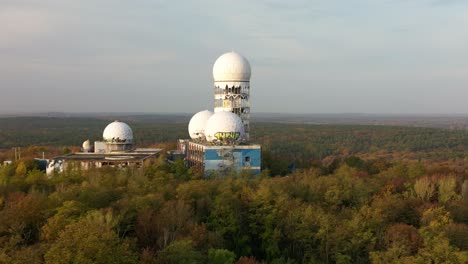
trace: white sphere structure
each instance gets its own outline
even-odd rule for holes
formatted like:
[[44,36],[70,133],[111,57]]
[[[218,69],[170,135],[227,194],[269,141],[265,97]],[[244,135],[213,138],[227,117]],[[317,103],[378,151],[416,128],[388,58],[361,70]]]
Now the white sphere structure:
[[189,134],[192,139],[205,139],[205,128],[208,120],[213,114],[214,113],[208,110],[204,110],[197,113],[192,117],[190,121],[188,126],[188,130]]
[[132,130],[126,123],[118,121],[111,122],[104,130],[103,134],[103,138],[105,142],[126,143],[133,143],[133,132]]
[[249,81],[251,76],[251,70],[250,65],[247,59],[241,55],[237,53],[232,51],[224,54],[219,57],[214,64],[213,69],[213,76],[215,81]]
[[245,135],[244,132],[244,127],[241,120],[239,116],[231,112],[219,112],[212,115],[208,120],[206,125],[205,132],[206,138],[208,142],[234,143],[243,140]]
[[246,58],[235,52],[229,52],[220,56],[213,65],[214,91],[214,95],[215,105],[214,112],[231,112],[237,115],[241,118],[245,134],[245,140],[248,141],[249,137],[250,104],[249,100],[250,94],[250,85],[251,69],[250,64]]
[[88,152],[89,152],[93,149],[92,148],[89,138],[88,140],[84,141],[82,145],[82,147],[83,151]]
[[125,151],[133,149],[133,132],[131,128],[125,123],[118,121],[114,121],[107,126],[104,130],[103,135],[103,139],[106,144],[108,152],[117,151]]

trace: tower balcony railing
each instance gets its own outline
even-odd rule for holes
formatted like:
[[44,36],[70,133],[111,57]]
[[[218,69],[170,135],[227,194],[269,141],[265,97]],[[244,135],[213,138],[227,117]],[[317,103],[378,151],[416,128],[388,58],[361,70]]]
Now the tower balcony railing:
[[216,87],[214,89],[214,93],[217,94],[239,94],[243,93],[248,94],[249,92],[249,87],[230,87],[226,88]]
[[249,108],[250,106],[250,102],[246,100],[238,100],[220,99],[215,99],[215,104],[214,102],[215,107],[221,107],[240,108]]

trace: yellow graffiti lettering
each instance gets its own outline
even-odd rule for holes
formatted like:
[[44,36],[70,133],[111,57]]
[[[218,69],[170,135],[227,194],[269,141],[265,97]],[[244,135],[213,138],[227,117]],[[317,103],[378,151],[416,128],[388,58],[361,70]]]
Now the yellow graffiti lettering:
[[240,137],[240,133],[238,132],[218,132],[214,134],[215,138],[219,140],[228,139],[236,140]]

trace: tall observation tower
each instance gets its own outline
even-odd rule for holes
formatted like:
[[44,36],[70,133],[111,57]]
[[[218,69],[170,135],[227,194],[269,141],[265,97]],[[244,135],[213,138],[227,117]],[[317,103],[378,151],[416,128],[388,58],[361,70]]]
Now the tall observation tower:
[[213,67],[214,87],[214,112],[231,112],[237,115],[241,118],[245,134],[243,140],[248,143],[250,129],[249,125],[250,115],[250,86],[251,68],[247,59],[241,55],[235,52],[229,52],[220,56],[216,61]]
[[177,153],[184,155],[187,166],[200,169],[207,176],[226,175],[233,171],[239,172],[243,170],[254,174],[261,173],[261,145],[250,143],[249,133],[250,129],[249,123],[250,117],[250,86],[251,68],[247,59],[235,52],[229,52],[220,56],[216,61],[213,67],[214,87],[214,113],[208,110],[201,111],[195,114],[191,119],[188,126],[188,131],[191,139],[179,139]]

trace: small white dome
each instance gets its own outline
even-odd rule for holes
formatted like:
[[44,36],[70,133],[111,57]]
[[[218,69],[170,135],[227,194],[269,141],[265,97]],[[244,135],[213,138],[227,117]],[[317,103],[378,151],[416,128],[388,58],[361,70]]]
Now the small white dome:
[[82,145],[82,147],[84,151],[89,151],[87,152],[91,151],[92,147],[89,139],[85,141],[84,141]]
[[205,138],[205,130],[206,124],[208,120],[213,114],[214,113],[208,110],[204,110],[197,113],[192,117],[190,121],[188,126],[188,130],[189,134],[192,139],[201,139]]
[[213,69],[213,76],[215,81],[249,81],[251,76],[251,70],[250,65],[247,59],[241,55],[235,52],[229,52],[222,55],[218,58],[214,64]]
[[111,123],[104,129],[103,136],[103,140],[106,142],[120,143],[131,144],[133,143],[133,133],[131,128],[125,123],[119,121],[115,121]]
[[244,130],[242,121],[240,117],[235,114],[231,112],[217,112],[208,119],[205,131],[206,138],[208,142],[212,142],[217,140],[222,141],[233,142],[241,140],[244,136]]

